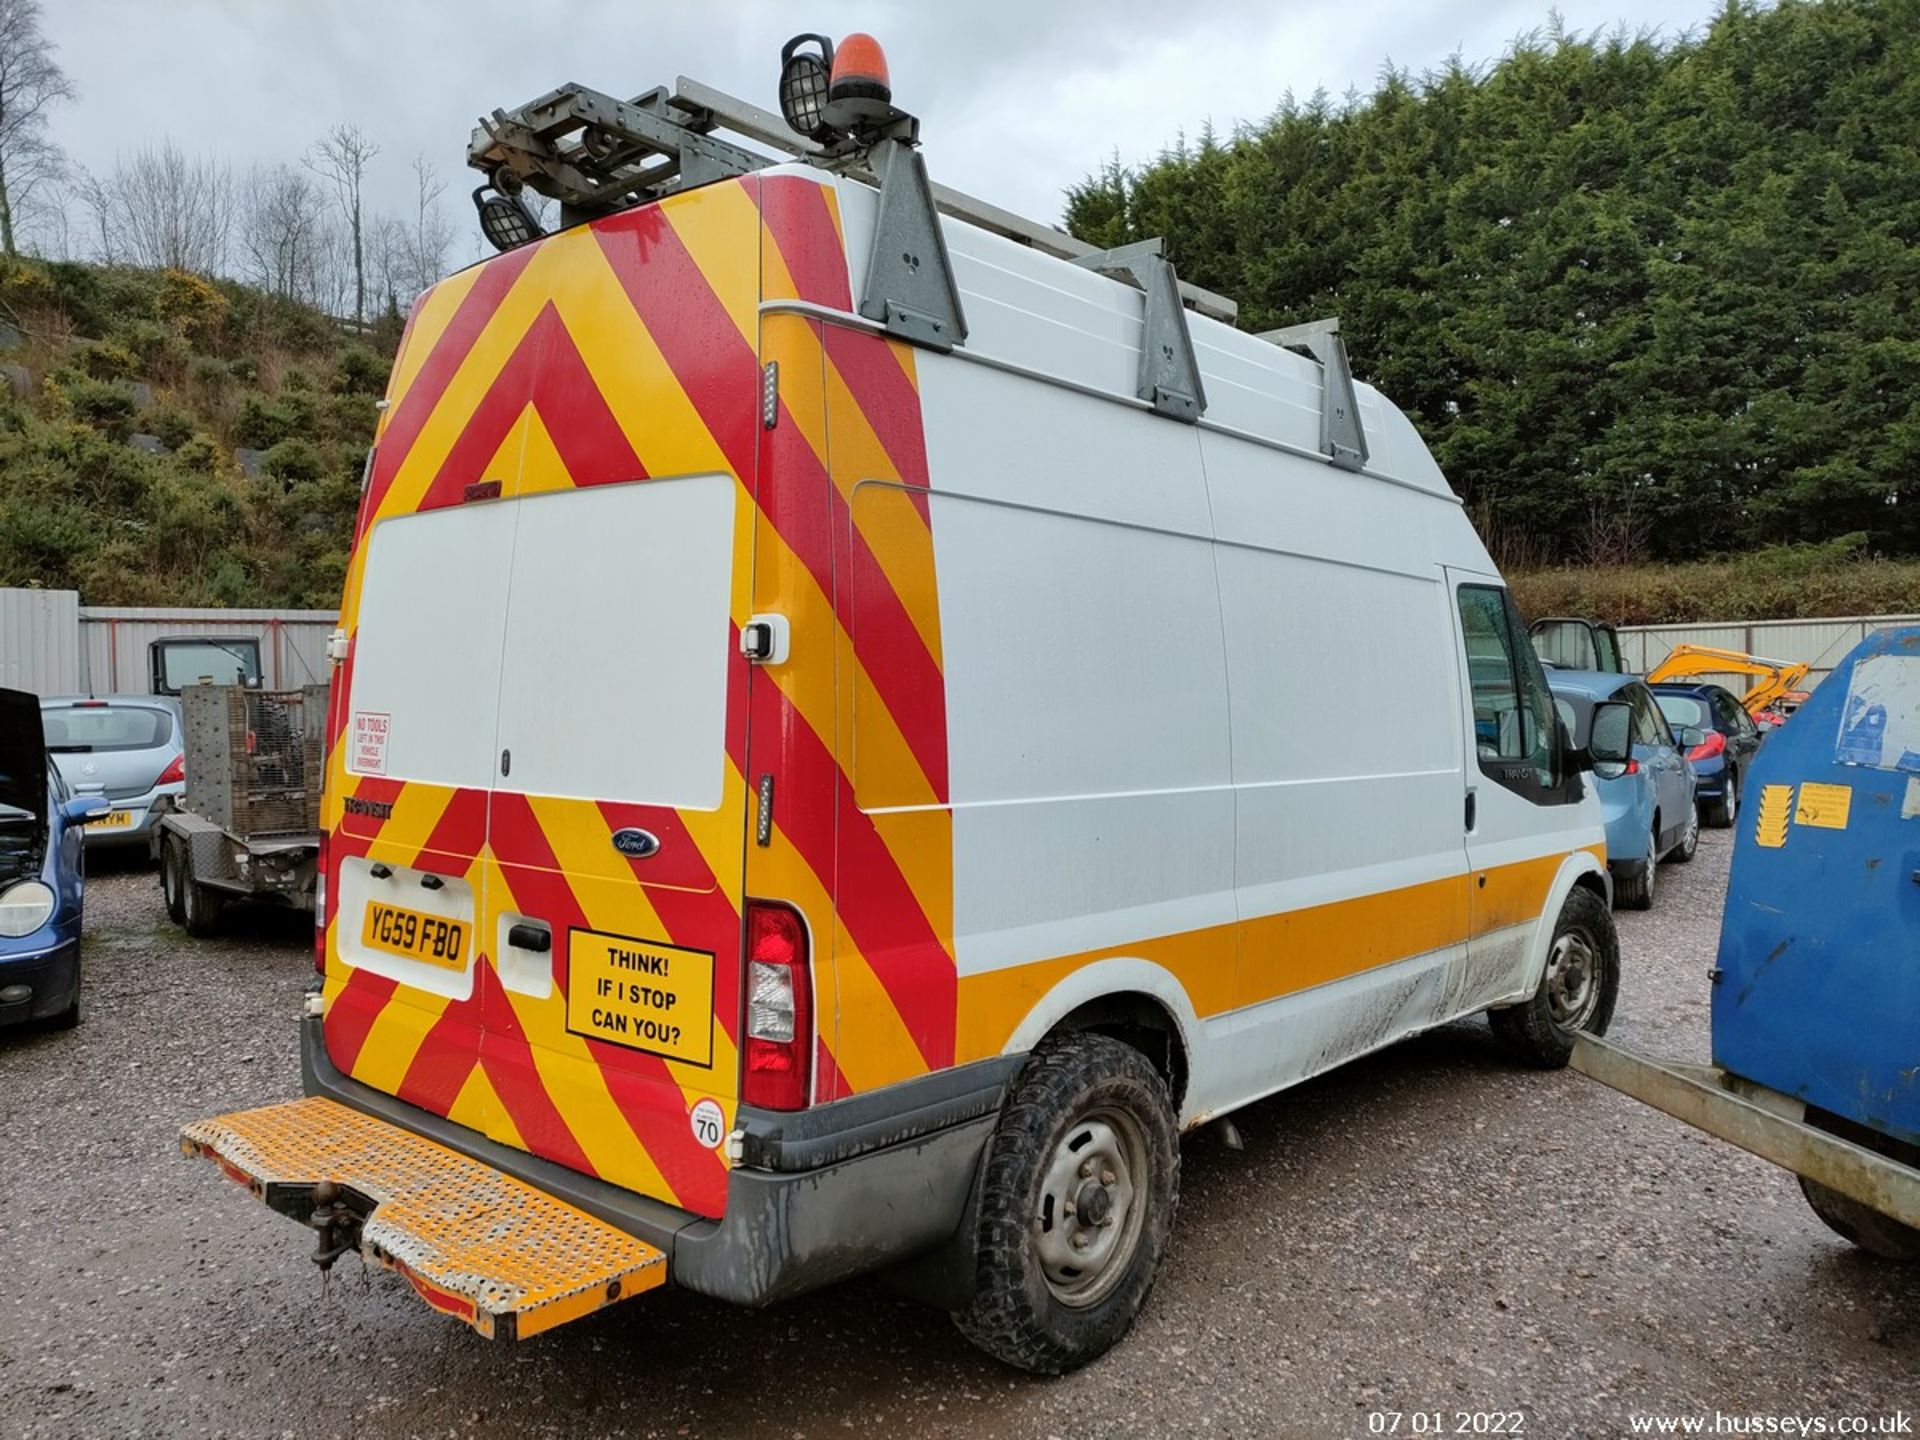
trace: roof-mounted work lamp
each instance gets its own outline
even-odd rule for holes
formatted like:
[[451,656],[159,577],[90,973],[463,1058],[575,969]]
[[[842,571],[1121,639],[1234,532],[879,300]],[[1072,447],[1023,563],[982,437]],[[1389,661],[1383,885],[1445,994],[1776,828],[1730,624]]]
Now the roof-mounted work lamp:
[[517,194],[502,193],[484,184],[472,193],[483,235],[498,251],[505,252],[539,238],[545,233],[531,210]]
[[834,138],[834,130],[825,120],[835,49],[829,37],[816,34],[800,34],[788,41],[781,52],[782,66],[778,88],[779,104],[782,115],[791,128],[810,139],[823,142]]

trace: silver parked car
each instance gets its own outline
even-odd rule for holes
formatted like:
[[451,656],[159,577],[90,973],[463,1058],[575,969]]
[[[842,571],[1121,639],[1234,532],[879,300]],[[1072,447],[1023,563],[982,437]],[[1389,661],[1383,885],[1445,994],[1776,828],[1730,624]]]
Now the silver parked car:
[[184,789],[184,753],[178,702],[170,697],[145,695],[97,697],[55,697],[41,700],[45,746],[63,779],[78,797],[104,796],[112,806],[86,825],[88,845],[148,844],[157,814],[172,806]]

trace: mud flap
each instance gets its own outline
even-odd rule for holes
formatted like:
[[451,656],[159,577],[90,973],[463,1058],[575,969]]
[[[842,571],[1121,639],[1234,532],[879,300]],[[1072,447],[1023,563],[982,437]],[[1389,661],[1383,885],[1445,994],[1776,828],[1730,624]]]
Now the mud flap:
[[217,1116],[183,1128],[182,1152],[210,1160],[269,1207],[320,1230],[322,1263],[343,1248],[357,1248],[367,1261],[402,1274],[431,1307],[463,1320],[488,1338],[525,1339],[663,1284],[667,1270],[663,1251],[487,1165],[323,1097]]

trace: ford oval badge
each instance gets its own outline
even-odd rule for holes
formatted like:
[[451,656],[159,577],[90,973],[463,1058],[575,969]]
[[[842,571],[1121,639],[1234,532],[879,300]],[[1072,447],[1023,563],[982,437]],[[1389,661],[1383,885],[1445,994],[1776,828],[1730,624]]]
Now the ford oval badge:
[[614,832],[611,838],[614,846],[620,853],[630,858],[646,858],[655,854],[661,846],[658,838],[651,832],[641,828],[629,827]]

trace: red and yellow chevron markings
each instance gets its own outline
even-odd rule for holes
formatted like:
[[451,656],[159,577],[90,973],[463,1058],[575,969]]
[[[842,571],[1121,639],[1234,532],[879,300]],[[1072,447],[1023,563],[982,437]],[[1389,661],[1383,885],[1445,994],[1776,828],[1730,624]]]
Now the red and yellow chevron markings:
[[[952,953],[951,844],[947,800],[947,747],[923,439],[911,349],[867,333],[795,316],[767,315],[762,328],[762,357],[781,364],[782,414],[764,443],[758,502],[790,554],[781,560],[791,605],[810,614],[810,631],[835,635],[837,675],[851,679],[852,705],[836,701],[833,674],[779,676],[777,693],[757,696],[752,733],[786,736],[782,761],[808,795],[834,795],[832,808],[785,815],[785,825],[798,853],[823,880],[836,874],[832,969],[836,1023],[825,1041],[818,1092],[823,1100],[952,1064],[956,983]],[[841,311],[852,309],[844,247],[831,189],[801,177],[771,177],[760,186],[762,293],[769,301],[795,297]],[[874,813],[864,801],[876,790],[924,807],[921,811]]]

